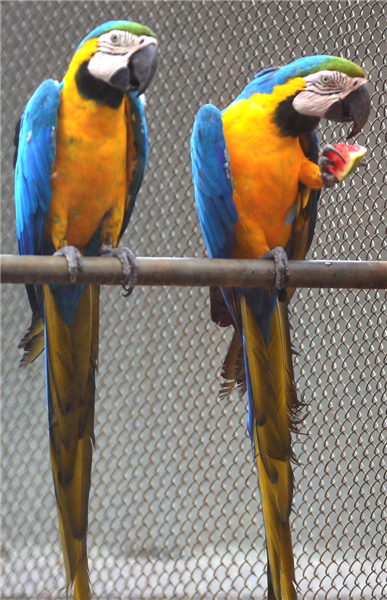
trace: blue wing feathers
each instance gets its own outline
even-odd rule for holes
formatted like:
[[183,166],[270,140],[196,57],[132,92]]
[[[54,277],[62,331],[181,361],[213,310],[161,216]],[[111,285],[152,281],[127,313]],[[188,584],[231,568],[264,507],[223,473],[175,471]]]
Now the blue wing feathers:
[[122,236],[130,220],[145,171],[148,155],[148,146],[147,127],[144,108],[141,98],[137,97],[136,93],[131,93],[127,95],[130,109],[130,114],[127,119],[128,135],[133,137],[136,150],[136,162],[132,174],[132,178],[128,185],[128,199],[125,210],[124,218],[119,238]]
[[228,258],[232,256],[233,233],[234,224],[238,222],[238,216],[233,199],[233,187],[228,153],[223,131],[223,127],[220,110],[209,104],[202,107],[198,112],[195,122],[191,139],[192,174],[195,187],[195,195],[199,218],[207,248],[212,258]]
[[52,197],[50,180],[52,168],[55,159],[57,114],[60,98],[60,92],[61,86],[53,80],[47,80],[41,84],[29,101],[22,115],[19,133],[15,178],[16,227],[20,254],[41,254],[43,245],[42,239],[47,215]]

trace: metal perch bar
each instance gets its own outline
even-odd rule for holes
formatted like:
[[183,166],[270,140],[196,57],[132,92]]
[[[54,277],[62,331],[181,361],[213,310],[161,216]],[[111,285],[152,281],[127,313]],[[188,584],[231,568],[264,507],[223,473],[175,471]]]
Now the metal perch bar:
[[[208,286],[273,287],[275,280],[274,262],[270,261],[230,259],[156,258],[138,257],[138,278],[137,285],[162,286]],[[290,273],[288,287],[309,288],[374,289],[387,289],[387,261],[301,261],[291,260],[289,264]],[[65,258],[49,256],[26,256],[0,255],[1,283],[62,284],[71,284]],[[122,265],[116,258],[100,257],[96,258],[86,257],[84,261],[84,269],[77,277],[76,283],[88,284],[120,285],[122,278]]]

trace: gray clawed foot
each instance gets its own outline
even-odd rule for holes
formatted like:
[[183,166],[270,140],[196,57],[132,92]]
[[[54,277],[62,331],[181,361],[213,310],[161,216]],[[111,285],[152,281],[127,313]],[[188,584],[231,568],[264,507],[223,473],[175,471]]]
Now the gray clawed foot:
[[281,247],[276,247],[263,254],[260,258],[264,260],[274,260],[275,264],[276,276],[276,282],[275,286],[278,291],[279,300],[284,301],[286,298],[286,289],[284,293],[283,290],[287,282],[289,277],[289,273],[288,260],[285,250]]
[[118,258],[122,264],[123,276],[122,285],[125,292],[122,296],[127,297],[133,292],[134,287],[137,283],[138,267],[137,259],[133,252],[128,248],[124,247],[115,248],[105,245],[100,248],[100,256],[110,256]]
[[318,164],[320,169],[322,181],[324,188],[332,188],[335,184],[339,183],[339,181],[334,174],[330,171],[329,166],[334,166],[333,161],[329,159],[327,155],[330,153],[333,153],[340,157],[343,163],[346,162],[342,156],[336,149],[333,145],[327,144],[322,150],[319,157]]
[[71,282],[76,282],[76,277],[78,272],[83,270],[84,263],[83,262],[83,257],[79,250],[74,246],[64,246],[55,252],[53,256],[64,256],[66,259]]

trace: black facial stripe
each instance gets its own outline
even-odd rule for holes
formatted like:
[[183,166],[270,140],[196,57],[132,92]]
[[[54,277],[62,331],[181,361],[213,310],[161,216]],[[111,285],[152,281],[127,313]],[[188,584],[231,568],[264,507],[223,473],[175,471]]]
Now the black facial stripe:
[[336,88],[341,86],[338,86],[337,82],[330,81],[328,82],[315,82],[311,84],[311,87],[315,87],[319,88],[324,89],[327,87],[329,87]]
[[138,38],[139,37],[135,35],[125,31],[126,32],[120,32],[113,34],[116,36],[116,40],[114,42],[108,34],[105,34],[104,39],[99,39],[99,48],[110,50],[114,53],[120,54],[123,48],[129,48],[133,46]]
[[340,91],[340,88],[339,90],[336,86],[334,87],[333,87],[329,90],[317,89],[319,90],[309,89],[308,87],[307,91],[311,93],[315,94],[319,96],[329,96],[335,93]]
[[347,78],[342,73],[336,72],[332,72],[328,75],[324,75],[330,79],[325,83],[320,80],[313,81],[307,83],[307,90],[313,93],[330,94],[333,92],[340,92],[345,84]]
[[109,49],[101,48],[97,48],[99,49],[95,52],[97,53],[101,53],[112,56],[123,56],[127,54],[128,50],[119,51],[119,49],[118,49],[115,51],[110,51]]
[[128,44],[118,44],[120,45],[111,44],[107,42],[100,42],[97,51],[110,52],[114,54],[116,53],[119,54],[127,52],[127,49],[131,46]]

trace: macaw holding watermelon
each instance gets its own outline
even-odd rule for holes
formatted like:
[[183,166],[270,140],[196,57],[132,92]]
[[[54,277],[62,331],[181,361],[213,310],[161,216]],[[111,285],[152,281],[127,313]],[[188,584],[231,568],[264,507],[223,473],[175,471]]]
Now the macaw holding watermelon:
[[294,290],[287,289],[288,259],[304,259],[311,244],[316,221],[318,200],[321,188],[332,188],[354,164],[343,153],[351,154],[351,149],[326,146],[320,151],[315,131],[321,118],[342,122],[354,122],[349,137],[361,131],[369,116],[370,100],[365,73],[359,66],[345,59],[328,56],[315,56],[301,58],[279,69],[269,68],[261,72],[223,112],[209,104],[200,108],[195,121],[191,141],[192,168],[196,202],[205,243],[211,258],[275,259],[276,288],[215,288],[210,290],[212,320],[221,326],[233,325],[234,334],[222,368],[223,383],[220,396],[225,398],[236,384],[241,398],[247,390],[248,406],[247,425],[257,469],[265,526],[267,550],[268,600],[297,600],[296,583],[289,517],[291,510],[294,484],[291,463],[294,458],[291,442],[291,432],[296,432],[302,405],[298,402],[294,380],[287,305]]

